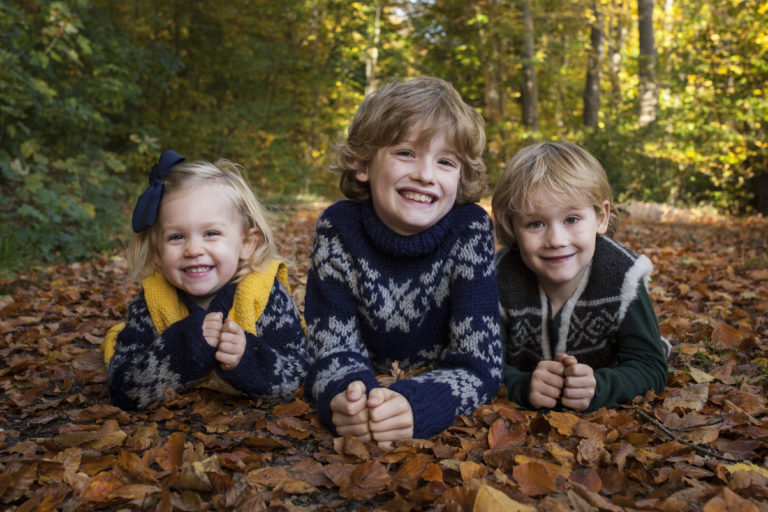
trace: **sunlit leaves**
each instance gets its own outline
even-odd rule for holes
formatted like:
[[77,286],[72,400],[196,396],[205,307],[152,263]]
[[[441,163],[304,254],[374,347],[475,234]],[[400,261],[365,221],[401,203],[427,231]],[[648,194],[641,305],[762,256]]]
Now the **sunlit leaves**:
[[[177,395],[140,413],[127,413],[108,404],[99,344],[106,329],[123,316],[134,287],[124,285],[125,264],[121,257],[104,257],[84,264],[55,265],[36,274],[22,274],[17,281],[1,281],[0,312],[0,385],[5,400],[0,403],[0,505],[14,510],[274,510],[353,509],[412,510],[669,510],[760,510],[768,499],[768,475],[763,467],[766,455],[768,366],[768,268],[764,218],[733,219],[667,211],[657,223],[629,219],[618,237],[651,257],[656,267],[651,288],[663,332],[674,344],[667,389],[658,396],[651,392],[629,404],[588,414],[566,411],[526,411],[500,397],[433,438],[396,443],[390,450],[349,437],[333,437],[319,422],[313,406],[299,397],[285,404],[259,403],[199,387]],[[319,209],[283,211],[277,231],[285,255],[297,253],[289,277],[295,289],[305,284],[308,252]]]

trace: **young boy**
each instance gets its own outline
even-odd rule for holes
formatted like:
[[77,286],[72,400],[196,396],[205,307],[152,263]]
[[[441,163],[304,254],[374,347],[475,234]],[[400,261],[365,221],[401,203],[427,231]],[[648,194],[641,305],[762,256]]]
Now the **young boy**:
[[[316,401],[320,419],[338,434],[384,443],[413,437],[428,438],[453,424],[456,415],[469,414],[479,405],[492,399],[500,387],[502,366],[492,224],[487,214],[475,204],[484,190],[486,176],[482,157],[485,141],[483,118],[463,101],[452,85],[434,77],[388,84],[365,99],[353,118],[346,143],[339,148],[340,188],[349,199],[330,206],[318,221],[307,285],[305,313],[309,334],[310,368],[305,386],[307,396]],[[375,375],[389,373],[395,362],[405,371],[422,371],[418,375],[395,382],[387,388],[380,385]]]
[[652,268],[650,260],[633,252],[605,235],[612,232],[611,189],[602,166],[593,156],[574,144],[545,142],[525,148],[512,159],[498,183],[492,201],[497,237],[503,248],[497,266],[502,308],[502,335],[505,340],[504,380],[511,400],[529,408],[551,408],[559,406],[580,411],[589,411],[627,401],[651,388],[660,393],[666,384],[667,372],[664,345],[646,287]]

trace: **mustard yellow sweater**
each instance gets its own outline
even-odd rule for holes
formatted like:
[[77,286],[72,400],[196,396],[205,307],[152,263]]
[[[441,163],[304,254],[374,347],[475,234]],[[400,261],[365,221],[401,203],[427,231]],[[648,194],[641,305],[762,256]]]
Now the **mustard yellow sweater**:
[[[148,277],[142,283],[142,289],[130,305],[128,319],[110,330],[103,343],[105,360],[108,364],[107,381],[111,402],[125,410],[140,410],[163,398],[167,390],[181,391],[203,378],[213,376],[224,381],[230,387],[249,396],[274,401],[289,400],[293,398],[306,372],[307,361],[305,325],[290,294],[285,265],[274,260],[261,272],[248,274],[237,284],[229,284],[219,291],[207,310],[197,307],[158,273]],[[215,359],[216,348],[210,346],[202,335],[202,323],[206,314],[219,311],[237,322],[246,333],[247,348],[237,367],[229,371],[222,371]]]

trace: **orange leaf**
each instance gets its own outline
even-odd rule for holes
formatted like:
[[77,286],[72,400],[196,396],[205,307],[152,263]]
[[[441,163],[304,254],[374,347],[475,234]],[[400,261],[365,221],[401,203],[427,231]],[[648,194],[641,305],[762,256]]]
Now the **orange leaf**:
[[759,512],[760,509],[751,501],[743,498],[726,487],[723,487],[721,491],[706,503],[702,509],[705,512]]
[[168,471],[179,468],[183,465],[184,445],[185,435],[181,432],[173,432],[168,438],[166,444],[159,448],[155,456],[155,460],[164,470]]
[[472,479],[476,478],[480,478],[488,472],[488,467],[471,461],[464,461],[459,464],[459,468],[462,479],[465,483]]
[[419,479],[426,469],[430,462],[431,458],[428,454],[419,453],[405,460],[398,469],[392,476],[392,480],[394,488],[400,488],[408,490],[413,490],[418,487]]
[[540,496],[557,490],[555,473],[551,473],[541,464],[537,462],[529,462],[527,463],[518,465],[513,468],[513,476],[519,485],[522,492],[528,496]]
[[144,484],[128,484],[111,491],[108,495],[109,498],[119,498],[132,500],[137,499],[143,499],[152,494],[160,492],[161,488],[157,486]]
[[273,410],[273,414],[276,416],[293,416],[295,417],[303,415],[309,412],[310,408],[308,403],[298,398],[297,397],[294,401],[289,403],[276,405]]
[[110,472],[102,472],[91,479],[88,489],[83,493],[83,497],[90,501],[106,501],[112,492],[124,484]]
[[428,482],[443,482],[443,474],[442,470],[439,465],[432,463],[427,466],[427,467],[421,476],[421,478]]
[[570,436],[574,434],[574,427],[579,423],[580,419],[576,414],[564,412],[551,411],[548,416],[548,423],[554,428],[563,436]]
[[724,348],[731,349],[737,348],[741,340],[741,336],[738,330],[724,322],[720,322],[713,327],[712,338],[722,344]]
[[357,465],[350,476],[349,481],[340,486],[339,493],[342,497],[349,499],[362,500],[373,498],[390,484],[391,479],[384,466],[376,460],[369,460]]
[[488,442],[491,449],[499,449],[524,443],[527,433],[522,423],[516,423],[510,430],[510,422],[502,418],[497,418],[491,425],[488,432]]

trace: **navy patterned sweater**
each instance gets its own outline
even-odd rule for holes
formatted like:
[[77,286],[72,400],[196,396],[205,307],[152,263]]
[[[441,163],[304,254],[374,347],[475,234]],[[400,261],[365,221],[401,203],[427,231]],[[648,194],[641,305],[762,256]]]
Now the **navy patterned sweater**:
[[145,296],[147,289],[143,288],[129,306],[129,318],[117,336],[113,354],[108,363],[107,378],[109,395],[113,404],[125,410],[141,410],[162,399],[166,390],[182,391],[196,381],[214,371],[229,385],[251,397],[277,401],[292,400],[306,373],[307,362],[306,337],[299,312],[289,292],[279,279],[275,277],[262,312],[252,327],[242,325],[246,338],[246,349],[238,365],[233,370],[223,371],[215,359],[216,349],[208,344],[202,334],[202,324],[206,314],[212,312],[222,312],[226,317],[236,299],[237,284],[228,284],[218,292],[206,311],[187,300],[181,293],[160,293],[164,303],[181,301],[190,312],[160,333],[153,320]]
[[402,236],[389,229],[376,215],[370,202],[341,201],[328,208],[318,221],[310,264],[305,302],[305,316],[308,328],[310,366],[305,387],[307,397],[316,401],[320,420],[332,429],[330,401],[352,381],[361,380],[369,390],[379,386],[376,374],[388,373],[395,360],[404,371],[427,369],[422,374],[393,383],[390,388],[408,399],[414,418],[414,438],[427,438],[452,425],[456,415],[470,414],[478,406],[494,398],[501,384],[502,358],[492,224],[486,212],[477,205],[457,205],[434,226],[416,235]]

